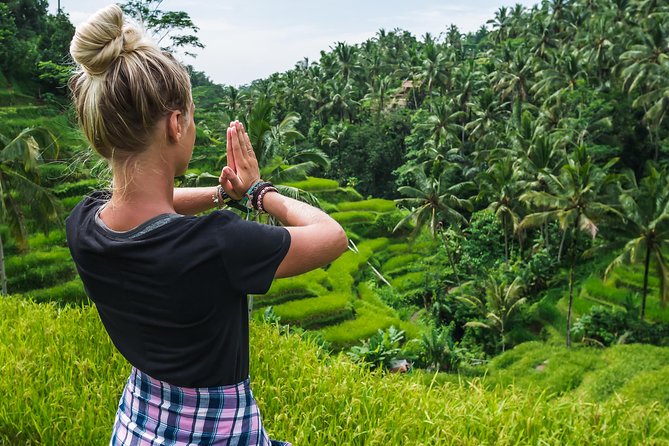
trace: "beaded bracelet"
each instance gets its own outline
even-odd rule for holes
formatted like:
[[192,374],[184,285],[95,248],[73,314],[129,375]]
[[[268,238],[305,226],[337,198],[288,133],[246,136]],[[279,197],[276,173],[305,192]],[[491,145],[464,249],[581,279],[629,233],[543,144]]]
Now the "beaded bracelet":
[[277,188],[270,184],[270,185],[262,189],[259,193],[256,202],[256,208],[259,212],[263,213],[265,212],[263,204],[263,200],[265,196],[268,192],[278,192]]
[[254,195],[259,188],[266,183],[261,180],[258,180],[249,188],[243,197],[239,200],[240,204],[244,206],[249,209],[254,209],[255,207],[253,203],[253,199]]

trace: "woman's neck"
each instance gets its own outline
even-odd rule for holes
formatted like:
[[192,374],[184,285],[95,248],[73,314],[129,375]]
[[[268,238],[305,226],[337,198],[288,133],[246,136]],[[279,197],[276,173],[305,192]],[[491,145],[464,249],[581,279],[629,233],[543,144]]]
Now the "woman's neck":
[[148,152],[113,167],[113,188],[111,200],[100,213],[100,217],[108,227],[114,230],[123,231],[131,229],[148,220],[158,215],[168,213],[176,213],[173,202],[174,186],[174,176],[164,163],[164,159],[153,159]]

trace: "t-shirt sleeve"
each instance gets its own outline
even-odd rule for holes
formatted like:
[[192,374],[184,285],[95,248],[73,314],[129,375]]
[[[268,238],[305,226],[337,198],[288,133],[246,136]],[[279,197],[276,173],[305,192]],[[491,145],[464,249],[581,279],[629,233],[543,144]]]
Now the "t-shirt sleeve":
[[221,255],[227,272],[229,281],[233,288],[243,293],[250,294],[263,294],[268,291],[277,269],[289,249],[291,240],[290,234],[285,228],[246,221],[234,215],[218,235],[222,251]]

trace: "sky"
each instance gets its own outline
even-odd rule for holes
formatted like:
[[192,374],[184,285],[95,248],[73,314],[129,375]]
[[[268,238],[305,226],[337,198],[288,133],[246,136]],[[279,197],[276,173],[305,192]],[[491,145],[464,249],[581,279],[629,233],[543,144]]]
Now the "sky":
[[[454,23],[463,32],[475,31],[483,25],[503,6],[510,7],[517,3],[530,7],[539,0],[470,0],[466,1],[440,0],[249,0],[236,2],[203,0],[163,0],[161,10],[186,11],[199,29],[198,36],[206,48],[198,50],[196,58],[182,57],[183,61],[206,73],[213,82],[237,86],[248,84],[257,79],[265,78],[273,73],[287,71],[306,57],[311,61],[318,61],[321,50],[328,50],[340,41],[350,44],[362,43],[383,28],[389,31],[395,28],[406,30],[419,38],[427,32],[436,37]],[[61,7],[75,26],[84,21],[97,10],[109,4],[110,0],[61,0]],[[55,13],[58,0],[49,0],[51,13]]]

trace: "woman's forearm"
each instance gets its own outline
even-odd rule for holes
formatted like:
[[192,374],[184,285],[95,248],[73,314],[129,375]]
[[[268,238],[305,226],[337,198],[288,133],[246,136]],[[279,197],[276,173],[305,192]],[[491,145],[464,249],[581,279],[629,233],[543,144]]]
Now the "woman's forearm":
[[192,187],[174,188],[173,203],[176,212],[183,215],[194,215],[205,211],[215,207],[215,204],[213,198],[216,193],[216,186],[211,187]]
[[288,252],[276,272],[276,277],[286,277],[300,274],[325,265],[335,259],[347,249],[348,241],[342,226],[324,212],[305,203],[272,192],[265,195],[263,199],[263,208],[271,215],[276,218],[284,225],[291,235],[291,244]]

